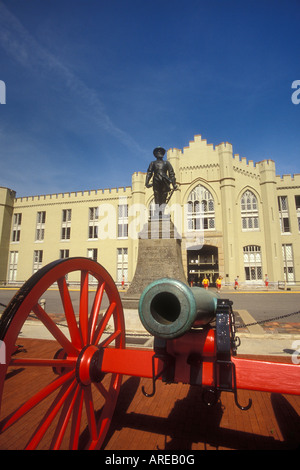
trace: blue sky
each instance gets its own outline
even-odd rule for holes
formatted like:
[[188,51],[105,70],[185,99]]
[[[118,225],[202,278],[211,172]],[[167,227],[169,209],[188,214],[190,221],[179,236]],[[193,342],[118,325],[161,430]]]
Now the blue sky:
[[224,141],[232,143],[234,152],[255,162],[269,157],[276,162],[277,174],[300,173],[300,106],[292,103],[292,82],[300,79],[299,0],[197,0],[0,0],[0,79],[6,84],[6,105],[0,105],[0,185],[16,190],[18,196],[129,186],[133,171],[146,171],[155,146],[183,149],[197,133],[214,145]]

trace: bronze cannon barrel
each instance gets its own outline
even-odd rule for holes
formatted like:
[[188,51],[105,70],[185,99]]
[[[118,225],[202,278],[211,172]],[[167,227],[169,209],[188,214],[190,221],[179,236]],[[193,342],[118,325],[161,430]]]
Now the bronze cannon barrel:
[[215,317],[217,305],[217,298],[215,294],[200,287],[190,287],[178,280],[166,278],[162,278],[151,283],[145,288],[140,298],[139,305],[139,315],[142,323],[146,330],[155,336],[167,339],[172,339],[181,336],[190,330],[193,325],[199,327],[209,324]]

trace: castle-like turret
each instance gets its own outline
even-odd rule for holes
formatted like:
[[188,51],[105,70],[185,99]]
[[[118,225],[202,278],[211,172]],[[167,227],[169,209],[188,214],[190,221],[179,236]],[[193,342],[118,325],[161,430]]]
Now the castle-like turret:
[[0,282],[6,279],[7,275],[7,271],[9,252],[9,247],[11,231],[13,208],[16,192],[4,187],[0,187]]
[[269,159],[259,162],[256,166],[258,167],[260,174],[260,180],[262,204],[263,220],[265,239],[265,248],[267,264],[268,275],[270,279],[276,279],[279,272],[283,272],[282,257],[278,255],[281,254],[281,246],[280,233],[278,229],[279,225],[278,216],[278,206],[276,190],[277,182],[276,184],[275,162]]

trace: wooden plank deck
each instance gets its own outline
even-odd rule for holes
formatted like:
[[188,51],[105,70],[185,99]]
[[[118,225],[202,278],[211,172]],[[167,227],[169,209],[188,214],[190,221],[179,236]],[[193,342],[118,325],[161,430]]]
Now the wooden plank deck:
[[[122,385],[113,419],[103,447],[106,450],[172,450],[237,449],[262,449],[266,450],[295,449],[299,447],[300,439],[300,396],[283,395],[258,392],[238,391],[239,402],[246,405],[251,396],[253,403],[250,411],[241,411],[235,406],[233,394],[223,392],[219,403],[213,407],[208,407],[203,403],[199,387],[182,384],[173,384],[167,385],[158,380],[156,395],[152,398],[145,397],[141,390],[142,385],[151,390],[151,380],[125,376]],[[23,369],[15,367],[7,375],[4,400],[2,404],[2,416],[15,407],[17,394],[24,396],[32,394],[32,389],[49,382],[49,372],[37,367],[25,373]],[[30,420],[23,419],[10,430],[0,435],[0,449],[23,449],[31,429],[33,416]],[[20,343],[26,348],[36,349],[37,357],[47,357],[56,343],[45,340],[20,339]],[[46,449],[50,441],[44,445]]]

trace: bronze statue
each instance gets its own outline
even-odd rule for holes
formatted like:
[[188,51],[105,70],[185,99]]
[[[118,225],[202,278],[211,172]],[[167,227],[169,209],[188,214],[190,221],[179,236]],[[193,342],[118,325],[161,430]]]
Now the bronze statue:
[[[153,153],[156,158],[156,161],[152,161],[148,167],[145,185],[148,189],[153,186],[155,205],[160,207],[166,204],[169,200],[173,192],[177,187],[174,170],[172,166],[169,161],[164,161],[163,158],[166,152],[165,148],[159,147],[154,149]],[[150,181],[153,176],[152,184],[150,184]],[[172,184],[173,188],[171,191],[171,185]],[[170,194],[168,198],[169,192]]]

